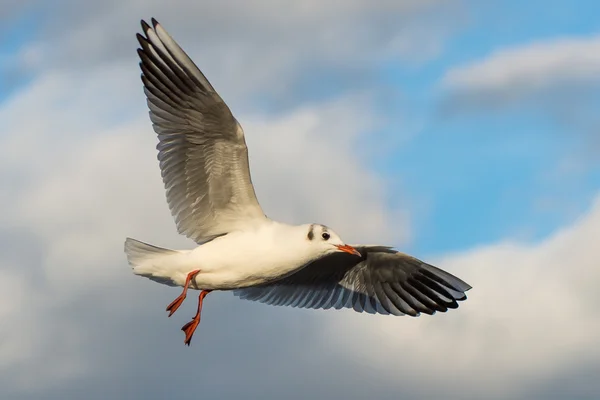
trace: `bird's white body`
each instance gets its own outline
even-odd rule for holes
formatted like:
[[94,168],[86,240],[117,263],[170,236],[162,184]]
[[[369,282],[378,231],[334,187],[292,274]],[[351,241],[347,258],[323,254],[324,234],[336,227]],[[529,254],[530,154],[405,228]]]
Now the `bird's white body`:
[[[457,307],[456,301],[465,299],[464,292],[471,287],[447,273],[407,256],[395,254],[383,247],[363,248],[364,254],[343,242],[338,235],[324,225],[310,224],[295,226],[277,222],[267,218],[256,197],[250,176],[248,152],[242,128],[227,105],[197,66],[154,18],[151,26],[142,20],[143,35],[138,34],[141,75],[153,128],[158,138],[158,157],[168,205],[175,220],[178,232],[201,244],[193,250],[171,250],[157,247],[129,238],[125,242],[125,252],[135,274],[172,286],[183,286],[183,291],[167,308],[170,317],[185,299],[188,287],[201,290],[196,316],[183,327],[188,345],[199,322],[203,299],[211,290],[235,290],[241,297],[276,304],[330,308],[351,307],[358,311],[367,310],[396,315],[409,314],[415,316],[421,311],[431,313]],[[333,255],[341,252],[352,254],[352,258]]]
[[191,271],[200,270],[191,283],[192,288],[211,290],[225,290],[255,285],[271,281],[299,270],[308,263],[330,252],[338,251],[334,246],[317,246],[305,236],[311,225],[294,226],[266,219],[264,224],[242,231],[235,231],[221,237],[216,238],[191,250],[169,250],[149,252],[135,260],[133,271],[136,275],[145,276],[179,286],[184,286],[187,276]]

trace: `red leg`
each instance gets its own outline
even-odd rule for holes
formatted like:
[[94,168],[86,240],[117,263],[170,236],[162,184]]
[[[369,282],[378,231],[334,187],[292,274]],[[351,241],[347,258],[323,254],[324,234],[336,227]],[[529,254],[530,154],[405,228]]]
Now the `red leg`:
[[182,293],[171,303],[167,306],[166,311],[170,311],[169,318],[181,305],[186,297],[188,287],[191,281],[201,270],[195,270],[188,273],[183,289]]
[[201,310],[202,308],[203,300],[206,295],[213,290],[202,290],[199,296],[198,303],[197,313],[192,320],[182,327],[182,331],[186,334],[186,337],[184,343],[189,346],[193,335],[200,321]]

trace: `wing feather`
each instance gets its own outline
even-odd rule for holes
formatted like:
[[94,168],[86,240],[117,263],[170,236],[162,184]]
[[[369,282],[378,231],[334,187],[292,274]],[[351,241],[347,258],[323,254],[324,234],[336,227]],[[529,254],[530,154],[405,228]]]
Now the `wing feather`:
[[205,242],[229,232],[264,222],[266,218],[257,200],[251,180],[247,150],[243,130],[227,106],[194,62],[154,18],[151,26],[142,20],[143,35],[138,33],[137,37],[140,47],[137,51],[140,59],[141,77],[153,128],[158,136],[158,158],[169,207],[179,232],[199,243]]
[[458,307],[458,302],[466,299],[465,292],[471,289],[470,285],[451,274],[415,258],[382,246],[354,246],[362,254],[361,258],[343,253],[336,253],[317,260],[294,274],[277,281],[262,285],[234,290],[234,294],[243,299],[262,302],[267,304],[305,308],[336,309],[349,308],[359,312],[375,313],[386,315],[408,315],[416,317],[422,313],[429,314],[446,311]]

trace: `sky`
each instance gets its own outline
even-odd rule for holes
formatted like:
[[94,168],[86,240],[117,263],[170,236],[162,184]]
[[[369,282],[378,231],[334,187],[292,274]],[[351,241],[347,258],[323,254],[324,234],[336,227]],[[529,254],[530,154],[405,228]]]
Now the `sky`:
[[[302,2],[189,0],[28,1],[0,0],[0,323],[0,397],[10,399],[161,399],[165,398],[358,399],[595,399],[600,398],[600,311],[598,234],[600,230],[600,125],[600,3],[592,1],[348,0],[306,0]],[[244,128],[258,201],[270,217],[290,223],[324,223],[348,242],[391,245],[460,277],[474,287],[457,310],[420,318],[365,315],[349,310],[302,310],[242,301],[228,293],[214,293],[205,300],[202,321],[189,349],[179,328],[194,314],[195,304],[185,303],[171,319],[163,310],[180,291],[133,275],[122,250],[127,235],[165,248],[192,248],[195,244],[178,234],[166,203],[136,55],[139,20],[156,18],[192,57],[227,103]]]

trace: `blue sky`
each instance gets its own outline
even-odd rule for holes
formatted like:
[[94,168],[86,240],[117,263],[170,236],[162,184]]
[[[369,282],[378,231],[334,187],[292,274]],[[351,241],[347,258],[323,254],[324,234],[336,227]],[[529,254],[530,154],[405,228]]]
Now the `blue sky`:
[[[434,204],[428,210],[414,215],[415,235],[409,249],[424,254],[454,251],[511,237],[536,241],[546,236],[589,207],[600,183],[600,170],[597,164],[586,171],[571,177],[557,188],[557,182],[548,178],[562,160],[579,151],[580,143],[567,126],[556,126],[545,111],[537,112],[535,102],[522,101],[515,108],[479,113],[461,112],[448,118],[436,118],[440,102],[440,82],[446,70],[481,59],[500,49],[567,36],[582,36],[600,33],[600,22],[596,17],[600,12],[600,4],[592,1],[581,1],[575,4],[562,1],[506,1],[472,5],[469,25],[448,40],[441,56],[423,66],[403,68],[402,62],[385,67],[384,84],[391,84],[407,98],[413,113],[426,122],[424,128],[392,157],[376,162],[383,173],[400,176],[416,201],[425,198]],[[551,210],[540,210],[537,202],[546,197],[558,198],[559,204]],[[389,198],[391,202],[398,193],[392,193]]]
[[[271,388],[274,398],[284,398],[292,386],[300,397],[354,398],[373,393],[377,398],[462,399],[469,389],[477,399],[496,392],[502,398],[544,399],[564,393],[564,398],[597,399],[598,383],[580,371],[600,371],[600,354],[593,345],[600,315],[592,305],[600,301],[593,284],[599,262],[594,233],[599,231],[600,143],[600,61],[600,2],[417,0],[370,2],[366,0],[328,1],[306,0],[303,7],[263,0],[247,1],[232,11],[225,1],[178,0],[173,6],[160,2],[59,0],[52,9],[39,0],[12,6],[0,21],[0,176],[10,183],[0,197],[5,212],[0,218],[0,277],[0,335],[9,344],[0,347],[0,397],[22,399],[96,395],[109,382],[117,397],[152,399],[167,389],[186,398],[185,380],[191,370],[206,396],[234,398]],[[327,224],[365,242],[382,241],[419,258],[433,260],[475,287],[459,310],[429,318],[389,320],[266,307],[216,294],[210,301],[201,336],[206,345],[182,351],[177,323],[161,314],[174,291],[131,276],[122,253],[122,239],[128,235],[163,246],[191,246],[177,234],[165,202],[135,52],[139,20],[155,16],[203,70],[244,125],[259,199],[268,212],[302,222],[328,217]],[[19,298],[26,313],[1,308]],[[244,390],[222,382],[229,375],[245,383]],[[30,291],[31,270],[42,276]],[[556,388],[550,382],[581,382]],[[451,372],[443,360],[453,360]],[[312,385],[298,384],[301,376]]]
[[36,23],[38,23],[41,17],[39,11],[25,10],[18,13],[12,18],[5,21],[0,29],[0,72],[2,72],[3,78],[0,82],[0,102],[23,85],[26,85],[31,77],[26,71],[21,71],[13,65],[12,61],[17,55],[24,45],[34,39],[36,35]]

